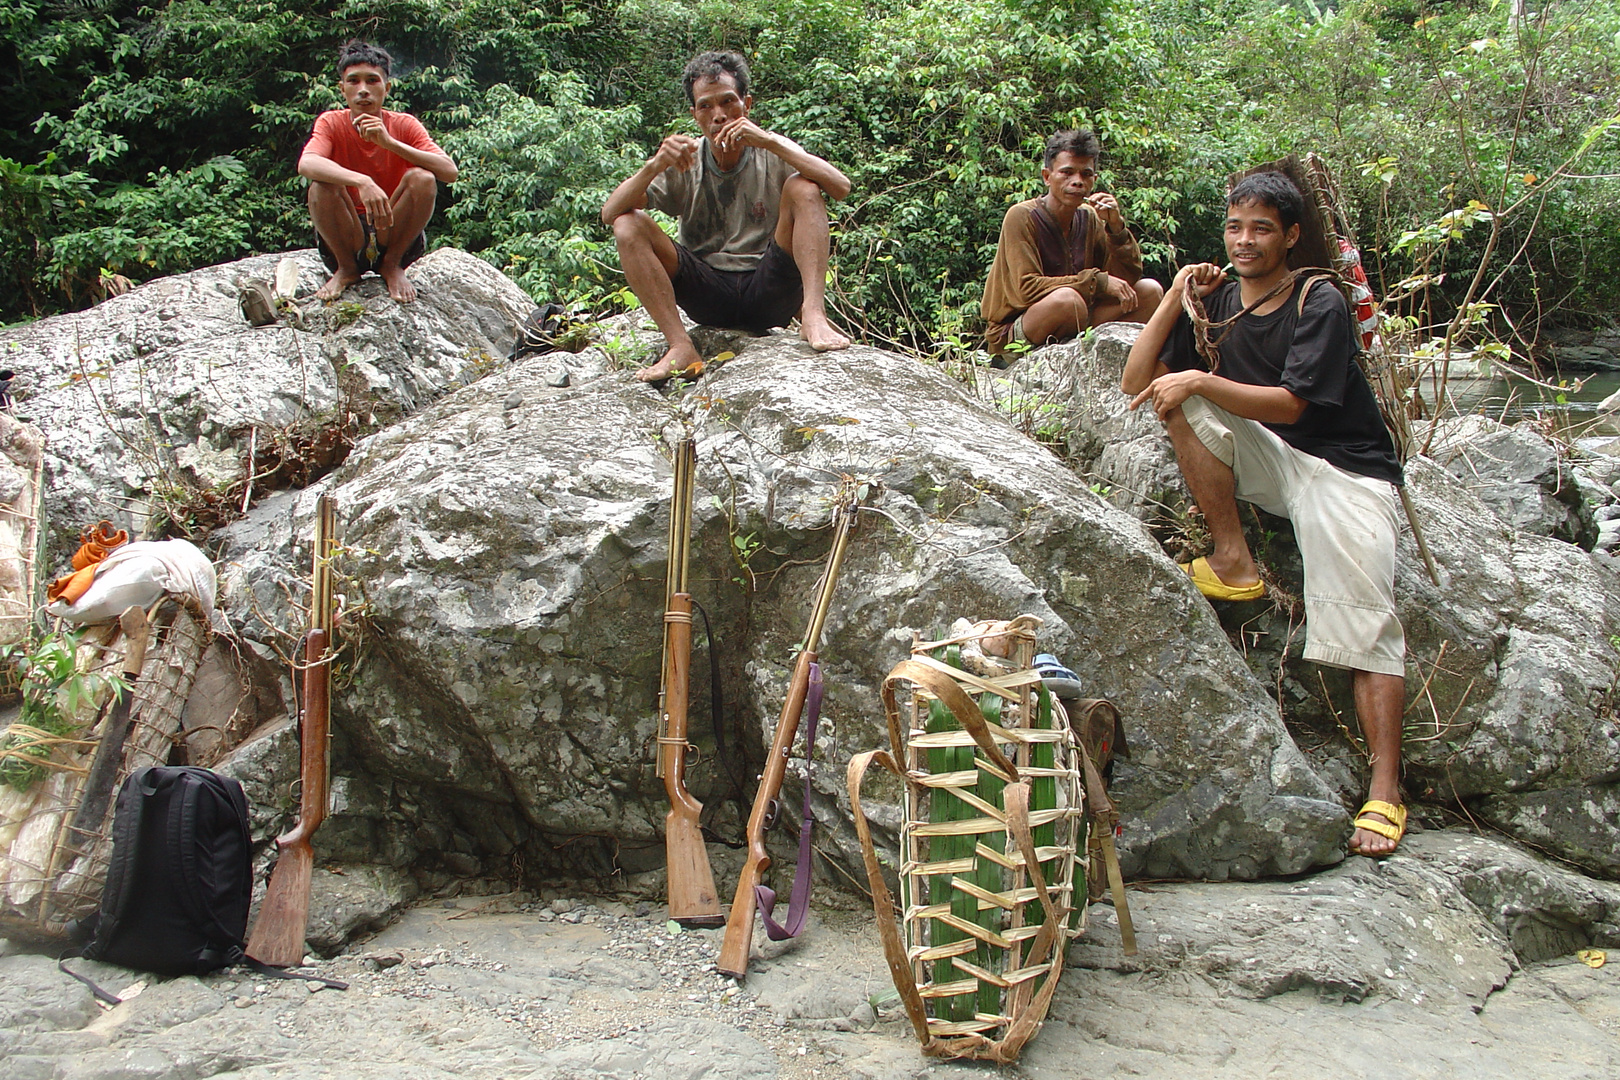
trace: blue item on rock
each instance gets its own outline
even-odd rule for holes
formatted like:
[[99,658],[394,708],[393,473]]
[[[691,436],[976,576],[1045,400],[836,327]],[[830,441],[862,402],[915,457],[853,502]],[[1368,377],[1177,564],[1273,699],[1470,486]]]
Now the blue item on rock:
[[1064,665],[1052,654],[1042,653],[1034,657],[1034,669],[1041,675],[1043,683],[1052,694],[1061,698],[1078,698],[1082,696],[1082,685],[1076,673]]

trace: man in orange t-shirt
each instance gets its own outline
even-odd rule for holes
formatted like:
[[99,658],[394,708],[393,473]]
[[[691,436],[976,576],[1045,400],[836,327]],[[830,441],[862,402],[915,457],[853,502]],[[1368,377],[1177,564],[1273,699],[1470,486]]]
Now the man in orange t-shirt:
[[317,236],[317,247],[332,276],[315,295],[322,300],[333,300],[369,270],[379,273],[396,302],[414,301],[417,292],[403,271],[425,251],[425,227],[434,212],[438,182],[453,183],[459,174],[456,165],[412,115],[382,109],[389,90],[391,57],[384,49],[352,39],[339,51],[340,86],[348,108],[321,113],[301,155],[297,172],[309,180],[308,203]]

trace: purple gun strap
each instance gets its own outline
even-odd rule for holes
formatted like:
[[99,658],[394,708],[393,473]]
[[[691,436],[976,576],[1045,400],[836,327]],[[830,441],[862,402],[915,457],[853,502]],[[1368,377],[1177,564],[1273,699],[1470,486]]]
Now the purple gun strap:
[[807,712],[804,792],[798,861],[785,922],[780,925],[772,919],[776,897],[775,891],[764,885],[755,885],[756,902],[769,939],[773,941],[781,941],[795,937],[802,931],[808,911],[812,877],[812,850],[811,846],[813,823],[811,801],[813,755],[824,690],[824,682],[819,664],[811,663],[806,700]]

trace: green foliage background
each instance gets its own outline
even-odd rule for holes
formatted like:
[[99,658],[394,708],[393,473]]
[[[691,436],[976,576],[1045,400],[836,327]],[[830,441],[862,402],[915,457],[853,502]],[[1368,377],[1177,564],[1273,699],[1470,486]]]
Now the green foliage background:
[[[9,107],[0,121],[0,321],[84,306],[105,273],[143,279],[254,253],[309,245],[309,227],[294,163],[316,112],[341,104],[331,65],[338,44],[355,35],[386,45],[398,60],[392,104],[416,113],[460,163],[463,180],[444,192],[433,241],[472,250],[512,275],[537,298],[597,302],[620,286],[611,239],[596,217],[603,198],[671,130],[691,130],[677,80],[686,57],[703,48],[738,48],[754,64],[755,117],[840,164],[856,185],[837,207],[834,296],[843,319],[871,337],[925,348],[976,326],[978,295],[1006,206],[1039,191],[1038,152],[1046,134],[1062,126],[1094,126],[1105,141],[1103,187],[1118,193],[1159,277],[1188,259],[1219,256],[1220,197],[1228,172],[1290,151],[1317,150],[1337,168],[1379,285],[1388,287],[1420,265],[1442,275],[1441,295],[1459,296],[1483,249],[1485,229],[1433,227],[1440,216],[1475,199],[1493,209],[1532,196],[1505,221],[1493,272],[1504,274],[1495,298],[1521,322],[1611,318],[1620,299],[1620,134],[1620,9],[1609,3],[1560,0],[1514,27],[1503,3],[1351,0],[1339,8],[1264,0],[929,0],[905,5],[854,0],[347,0],[8,0],[0,9],[0,89]],[[1585,145],[1568,178],[1556,170]]]

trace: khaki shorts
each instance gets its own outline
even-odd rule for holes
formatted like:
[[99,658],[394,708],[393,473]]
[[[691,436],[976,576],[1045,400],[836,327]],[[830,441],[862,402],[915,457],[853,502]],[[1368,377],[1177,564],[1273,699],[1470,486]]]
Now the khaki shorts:
[[1404,633],[1396,612],[1393,587],[1398,524],[1396,491],[1390,482],[1352,473],[1292,447],[1260,423],[1228,413],[1197,395],[1183,403],[1183,413],[1200,441],[1234,472],[1237,497],[1291,520],[1304,563],[1307,643],[1304,658],[1331,666],[1404,676]]
[[1012,344],[1020,342],[1030,344],[1024,332],[1021,314],[1009,323],[991,324],[986,331],[986,349],[993,355],[999,356]]

